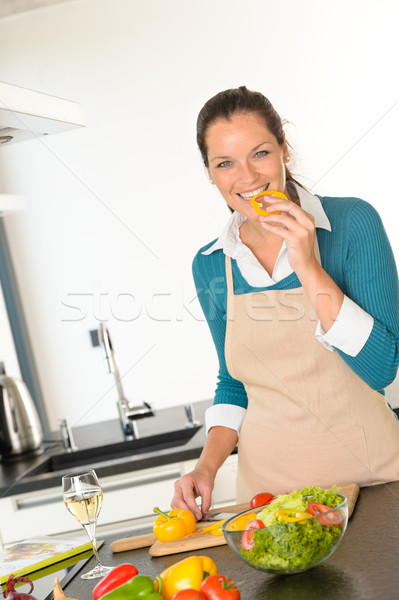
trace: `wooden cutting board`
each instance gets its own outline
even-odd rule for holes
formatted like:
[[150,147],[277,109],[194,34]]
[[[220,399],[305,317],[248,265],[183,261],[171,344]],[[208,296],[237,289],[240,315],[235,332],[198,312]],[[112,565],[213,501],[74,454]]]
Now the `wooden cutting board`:
[[[227,543],[223,535],[219,536],[215,536],[210,532],[204,532],[201,530],[209,525],[209,521],[202,521],[197,523],[197,531],[181,539],[169,542],[159,542],[152,533],[113,541],[110,546],[112,552],[118,552],[150,546],[149,552],[151,556],[161,556],[223,545]],[[338,486],[340,492],[347,497],[348,503],[348,510],[349,518],[352,514],[359,494],[359,488],[358,484],[351,483],[349,484],[343,484]],[[249,502],[244,504],[232,505],[216,509],[210,510],[208,515],[221,512],[235,514],[249,509]]]

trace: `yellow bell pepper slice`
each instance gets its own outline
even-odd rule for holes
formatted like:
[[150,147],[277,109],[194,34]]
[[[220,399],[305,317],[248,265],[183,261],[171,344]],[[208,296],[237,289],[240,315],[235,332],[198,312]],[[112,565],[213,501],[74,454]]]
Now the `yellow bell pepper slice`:
[[221,530],[221,525],[228,519],[224,519],[217,522],[202,529],[203,532],[212,532],[216,530]]
[[152,510],[159,514],[153,524],[153,531],[155,536],[158,540],[163,542],[176,540],[196,531],[197,527],[195,518],[191,511],[183,509],[173,509],[167,514],[159,509],[157,506]]
[[209,575],[217,574],[217,567],[213,560],[206,556],[191,556],[176,563],[161,573],[160,578],[162,581],[159,592],[164,600],[170,600],[174,594],[180,590],[189,588],[199,591],[202,581]]
[[249,513],[238,517],[229,525],[228,529],[234,531],[241,531],[245,530],[249,522],[257,519],[257,513],[253,512],[254,513]]
[[297,522],[302,521],[313,516],[308,512],[297,511],[292,509],[281,509],[275,513],[275,517],[279,520],[285,522]]
[[283,199],[287,199],[286,195],[282,192],[270,190],[266,190],[255,196],[251,198],[251,204],[257,214],[263,216],[271,214],[280,214],[281,211],[277,211],[270,213],[262,209],[262,203],[257,202],[257,198],[268,195],[272,195],[279,198]]

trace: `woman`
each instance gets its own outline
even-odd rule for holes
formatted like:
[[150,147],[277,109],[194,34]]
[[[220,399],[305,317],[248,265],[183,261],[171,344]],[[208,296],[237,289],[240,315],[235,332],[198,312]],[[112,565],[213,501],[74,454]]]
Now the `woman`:
[[[206,414],[207,440],[195,469],[176,482],[172,506],[192,509],[197,518],[208,511],[216,472],[238,443],[237,502],[244,502],[260,491],[279,493],[309,485],[329,486],[334,483],[356,482],[365,486],[399,479],[399,423],[383,396],[383,388],[395,379],[399,359],[398,280],[393,254],[378,214],[369,204],[356,198],[315,197],[294,180],[287,166],[291,156],[279,115],[264,96],[242,87],[219,93],[205,104],[197,120],[197,141],[212,183],[217,187],[233,213],[222,236],[199,251],[192,266],[198,295],[216,347],[220,368],[214,403]],[[263,217],[256,213],[250,199],[264,190],[282,192],[287,199],[266,195],[269,214]],[[194,500],[201,496],[201,510]]]

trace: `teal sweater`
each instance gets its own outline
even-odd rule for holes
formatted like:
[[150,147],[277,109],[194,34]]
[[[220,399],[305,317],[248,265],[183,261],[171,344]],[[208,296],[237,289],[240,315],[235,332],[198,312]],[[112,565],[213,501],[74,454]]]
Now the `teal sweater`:
[[[355,198],[319,197],[325,212],[330,221],[332,230],[317,229],[317,237],[323,267],[345,294],[374,318],[374,325],[368,340],[357,356],[352,357],[337,349],[340,355],[350,368],[372,388],[381,392],[395,378],[399,360],[399,309],[398,276],[392,250],[381,220],[375,209],[365,201]],[[193,274],[199,300],[210,329],[219,360],[219,373],[214,402],[233,404],[247,408],[247,397],[243,384],[229,375],[226,365],[224,351],[226,328],[226,315],[227,293],[225,273],[225,258],[222,250],[217,250],[209,255],[200,254],[213,244],[215,240],[200,249],[193,261]],[[239,294],[276,289],[292,289],[302,285],[294,272],[274,285],[263,288],[253,287],[246,282],[238,268],[236,261],[232,258],[232,266],[235,294]]]

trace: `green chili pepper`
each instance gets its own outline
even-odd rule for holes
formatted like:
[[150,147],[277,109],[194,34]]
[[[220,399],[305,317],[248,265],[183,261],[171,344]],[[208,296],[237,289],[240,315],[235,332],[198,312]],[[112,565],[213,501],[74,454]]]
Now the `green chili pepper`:
[[136,576],[106,594],[101,596],[101,600],[162,600],[162,596],[154,591],[154,583],[152,579],[145,575],[136,575]]

